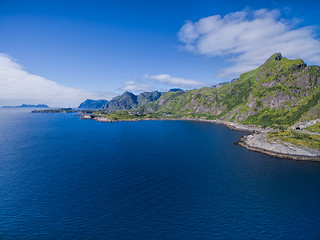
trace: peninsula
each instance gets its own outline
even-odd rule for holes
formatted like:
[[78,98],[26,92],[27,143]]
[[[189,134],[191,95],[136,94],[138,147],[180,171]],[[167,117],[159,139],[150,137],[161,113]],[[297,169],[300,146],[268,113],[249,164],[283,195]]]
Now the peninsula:
[[[176,90],[165,92],[147,92],[137,95],[127,92],[108,101],[98,109],[93,109],[91,113],[82,113],[81,118],[105,122],[149,120],[190,120],[205,121],[222,124],[234,129],[254,132],[253,134],[243,137],[240,141],[240,145],[252,150],[279,157],[300,160],[311,160],[316,161],[320,160],[320,66],[307,66],[301,59],[291,60],[284,57],[279,53],[275,53],[261,66],[249,72],[241,74],[239,78],[223,84],[186,91]],[[84,103],[96,104],[93,99]],[[99,99],[98,105],[103,102]]]

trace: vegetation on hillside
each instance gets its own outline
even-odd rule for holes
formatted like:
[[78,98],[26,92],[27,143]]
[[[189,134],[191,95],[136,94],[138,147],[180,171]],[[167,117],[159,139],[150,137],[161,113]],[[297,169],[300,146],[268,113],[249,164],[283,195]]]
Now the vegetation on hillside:
[[230,83],[224,84],[220,88],[212,87],[208,87],[176,93],[172,92],[163,93],[161,97],[156,101],[145,104],[135,110],[144,113],[171,114],[183,116],[193,116],[211,119],[219,118],[219,119],[257,125],[264,127],[283,128],[290,126],[297,122],[302,118],[310,115],[310,111],[316,107],[320,99],[320,67],[316,66],[307,67],[305,63],[300,59],[294,60],[288,60],[277,53],[271,56],[263,65],[256,69],[241,75],[239,79]]
[[[110,100],[103,106],[101,111],[95,111],[93,115],[117,121],[124,120],[134,120],[168,118],[215,119],[274,128],[280,130],[269,134],[270,138],[278,139],[284,142],[289,142],[295,145],[319,149],[320,136],[289,130],[289,127],[300,121],[309,121],[320,117],[320,66],[307,66],[301,59],[291,60],[282,57],[280,53],[275,53],[265,63],[258,68],[243,74],[237,79],[228,83],[219,84],[212,87],[207,87],[186,91],[175,89],[164,93],[156,92],[147,92],[137,95],[127,92]],[[305,129],[311,132],[320,132],[320,122]],[[71,109],[63,109],[62,112],[71,112]],[[89,100],[89,104],[98,104]]]
[[315,149],[319,149],[320,151],[320,136],[318,135],[304,133],[292,130],[284,130],[280,131],[274,132],[269,133],[269,138],[275,140],[279,140],[283,142],[288,142],[292,144],[297,146],[310,148]]
[[319,122],[315,124],[304,129],[310,132],[319,133],[320,135],[320,122]]

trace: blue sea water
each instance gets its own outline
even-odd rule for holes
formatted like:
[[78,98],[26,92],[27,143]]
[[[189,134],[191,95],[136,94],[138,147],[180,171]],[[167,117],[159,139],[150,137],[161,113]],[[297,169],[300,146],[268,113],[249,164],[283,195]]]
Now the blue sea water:
[[28,109],[0,109],[0,239],[215,239],[320,239],[320,163],[295,161],[280,159],[247,150],[237,145],[232,145],[245,133],[228,129],[224,126],[201,122],[175,121],[154,121],[103,123],[90,120],[82,120],[71,114],[30,114]]

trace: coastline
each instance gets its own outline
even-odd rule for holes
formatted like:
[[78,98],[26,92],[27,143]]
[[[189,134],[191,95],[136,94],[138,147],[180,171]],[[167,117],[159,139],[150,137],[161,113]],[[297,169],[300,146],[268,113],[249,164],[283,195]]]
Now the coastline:
[[156,118],[136,119],[116,120],[112,120],[105,117],[94,117],[91,115],[84,115],[79,117],[82,119],[90,119],[101,122],[121,122],[126,121],[130,122],[135,121],[188,121],[207,122],[217,124],[221,124],[233,130],[241,131],[250,133],[243,136],[238,143],[241,146],[251,151],[259,152],[270,156],[294,160],[309,161],[315,161],[320,162],[320,151],[318,150],[307,148],[302,148],[286,142],[274,142],[268,141],[267,133],[274,131],[274,129],[268,128],[262,128],[257,126],[240,124],[240,123],[231,122],[220,120],[194,119],[195,118]]
[[313,149],[299,147],[286,142],[285,143],[276,141],[277,142],[271,142],[267,140],[266,134],[261,133],[259,134],[252,134],[244,136],[240,139],[239,145],[249,150],[253,151],[258,152],[272,156],[287,159],[305,161],[320,161],[320,151]]
[[299,147],[288,143],[275,142],[271,142],[267,140],[267,133],[272,131],[274,129],[267,128],[263,128],[256,126],[248,125],[220,120],[193,119],[191,118],[157,118],[135,119],[117,120],[113,120],[103,117],[96,117],[82,116],[81,119],[92,119],[96,121],[103,122],[138,121],[157,121],[155,120],[164,121],[188,121],[207,122],[217,124],[221,124],[233,130],[242,131],[252,133],[243,136],[238,143],[241,146],[251,151],[255,151],[275,157],[294,160],[309,161],[320,161],[320,151],[313,149]]
[[135,119],[115,120],[109,119],[105,117],[93,117],[86,115],[82,116],[79,117],[82,119],[90,119],[101,122],[124,122],[129,121],[127,122],[134,121],[157,121],[155,120],[164,121],[188,121],[207,122],[216,124],[220,124],[224,125],[233,130],[243,131],[255,133],[267,132],[271,131],[268,128],[264,129],[260,127],[251,125],[245,125],[237,123],[220,120],[210,120],[204,119],[184,118],[155,118]]

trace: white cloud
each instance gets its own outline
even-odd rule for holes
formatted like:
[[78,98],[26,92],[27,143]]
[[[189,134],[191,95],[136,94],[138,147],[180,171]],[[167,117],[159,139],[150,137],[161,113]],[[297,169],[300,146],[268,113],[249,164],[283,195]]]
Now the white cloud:
[[233,66],[223,69],[220,76],[230,78],[235,77],[242,73],[255,68],[262,64],[264,61],[274,53],[281,52],[283,56],[290,58],[301,58],[313,64],[320,64],[320,41],[315,37],[314,28],[310,26],[306,27],[294,28],[295,24],[300,21],[296,19],[288,20],[280,19],[280,12],[276,10],[271,11],[264,9],[253,11],[247,10],[228,14],[223,17],[218,15],[203,18],[196,22],[187,21],[181,28],[178,34],[179,40],[184,43],[183,47],[185,50],[214,57],[221,56],[229,58]]
[[126,81],[128,82],[124,82],[124,84],[125,86],[120,89],[123,91],[137,92],[146,91],[151,91],[150,88],[150,86],[145,84],[136,83],[135,81]]
[[4,54],[0,54],[0,106],[8,105],[12,106],[24,104],[46,104],[52,107],[58,106],[60,107],[69,106],[76,107],[83,101],[88,98],[95,99],[108,99],[114,95],[112,94],[96,92],[92,92],[60,85],[53,81],[48,80],[40,76],[28,73],[23,67]]
[[183,87],[187,87],[185,88],[192,87],[197,87],[206,85],[205,83],[195,80],[186,79],[178,77],[174,77],[168,74],[161,74],[157,75],[145,75],[144,78],[147,79],[154,80],[159,83],[170,84],[168,85]]

